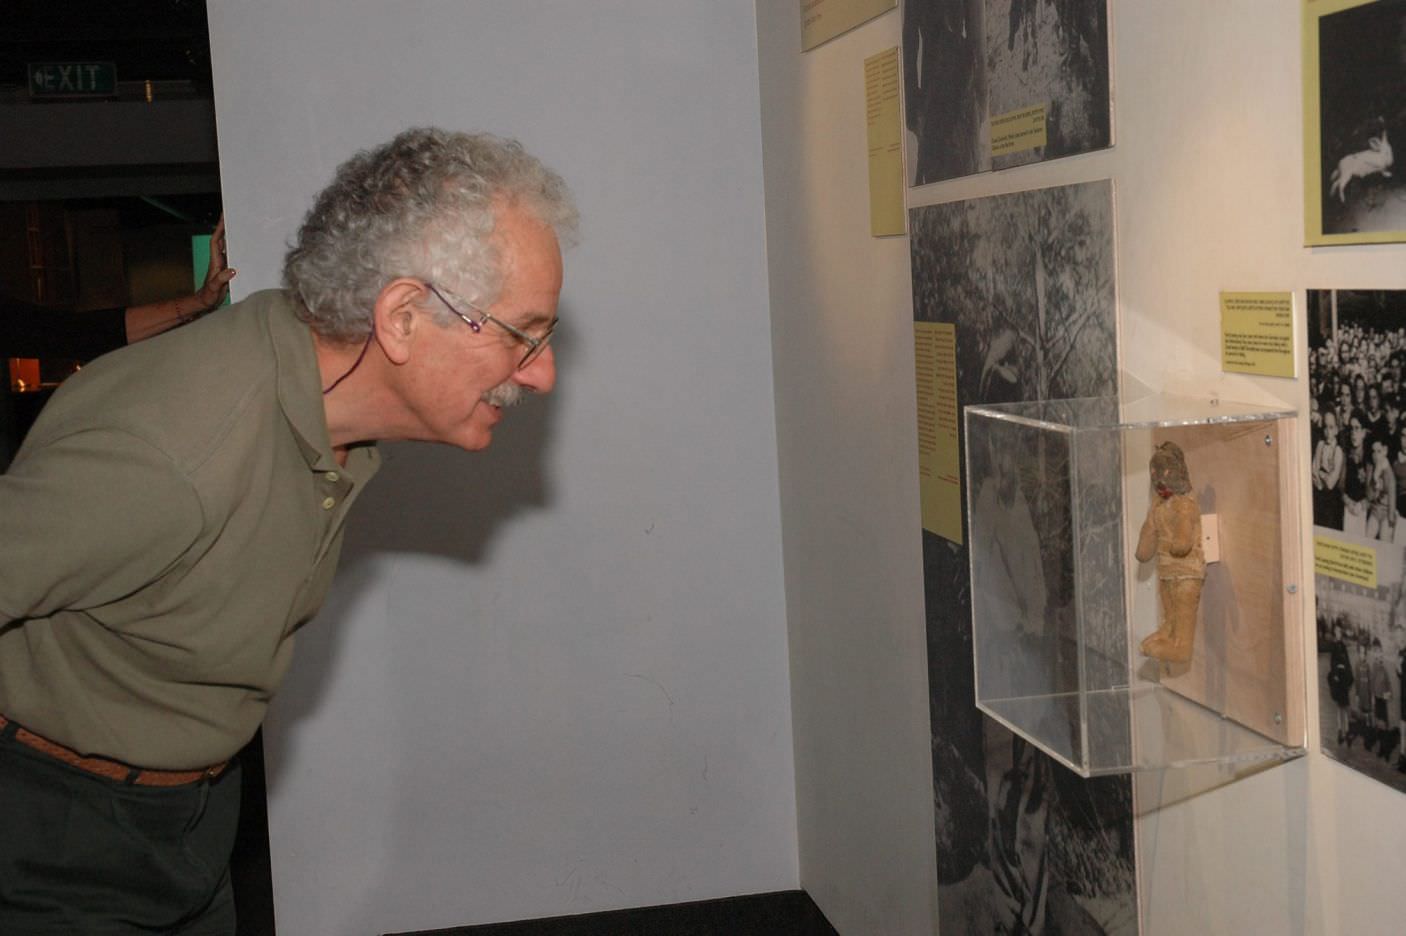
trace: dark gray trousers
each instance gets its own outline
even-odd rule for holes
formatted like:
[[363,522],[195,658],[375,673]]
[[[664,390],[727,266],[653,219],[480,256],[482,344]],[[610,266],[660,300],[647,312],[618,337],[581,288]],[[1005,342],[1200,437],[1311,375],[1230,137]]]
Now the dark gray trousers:
[[235,914],[228,867],[238,824],[241,773],[236,762],[216,778],[177,787],[161,788],[130,785],[87,774],[18,743],[11,737],[0,736],[0,932],[9,936],[131,936],[138,934],[178,934],[182,936],[234,936]]

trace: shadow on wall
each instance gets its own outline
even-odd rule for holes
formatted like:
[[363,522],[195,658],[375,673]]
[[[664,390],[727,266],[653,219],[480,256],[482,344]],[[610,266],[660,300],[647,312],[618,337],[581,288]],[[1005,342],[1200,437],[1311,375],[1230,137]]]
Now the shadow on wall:
[[[350,513],[339,569],[329,597],[317,617],[299,632],[292,677],[286,681],[277,698],[278,722],[288,727],[317,712],[324,699],[330,675],[341,664],[341,624],[364,599],[379,574],[378,566],[389,554],[409,553],[448,558],[472,567],[482,562],[499,530],[521,514],[549,507],[553,496],[545,468],[546,454],[556,417],[550,400],[530,400],[509,412],[497,428],[491,448],[483,452],[465,452],[449,446],[420,443],[382,443],[382,468]],[[287,730],[265,735],[270,787],[274,785],[294,733]]]

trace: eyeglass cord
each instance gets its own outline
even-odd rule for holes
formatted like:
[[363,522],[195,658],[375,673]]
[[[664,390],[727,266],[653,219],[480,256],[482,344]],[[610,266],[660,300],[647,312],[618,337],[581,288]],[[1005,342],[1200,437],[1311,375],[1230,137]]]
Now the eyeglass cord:
[[368,350],[372,339],[375,335],[374,323],[372,329],[368,336],[358,356],[350,368],[340,376],[330,385],[322,390],[322,395],[326,396],[353,373],[362,362]]

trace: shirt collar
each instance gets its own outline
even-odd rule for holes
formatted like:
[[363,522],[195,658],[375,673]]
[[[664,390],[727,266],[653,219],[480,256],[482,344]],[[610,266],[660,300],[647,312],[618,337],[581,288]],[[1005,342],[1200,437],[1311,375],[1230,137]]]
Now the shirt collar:
[[310,469],[317,472],[345,472],[361,483],[369,479],[379,467],[379,455],[374,444],[354,446],[349,451],[346,466],[338,465],[332,449],[321,390],[321,378],[312,333],[309,327],[297,318],[295,300],[285,291],[269,313],[269,329],[277,364],[277,385],[280,404]]

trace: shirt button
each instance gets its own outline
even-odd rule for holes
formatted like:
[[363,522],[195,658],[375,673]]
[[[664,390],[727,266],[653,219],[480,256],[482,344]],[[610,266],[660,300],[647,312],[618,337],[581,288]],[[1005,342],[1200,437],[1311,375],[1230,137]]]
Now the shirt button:
[[339,479],[339,474],[335,471],[329,471],[324,475],[326,481],[336,483]]
[[322,508],[330,510],[335,506],[336,502],[335,498],[328,496],[322,502]]

